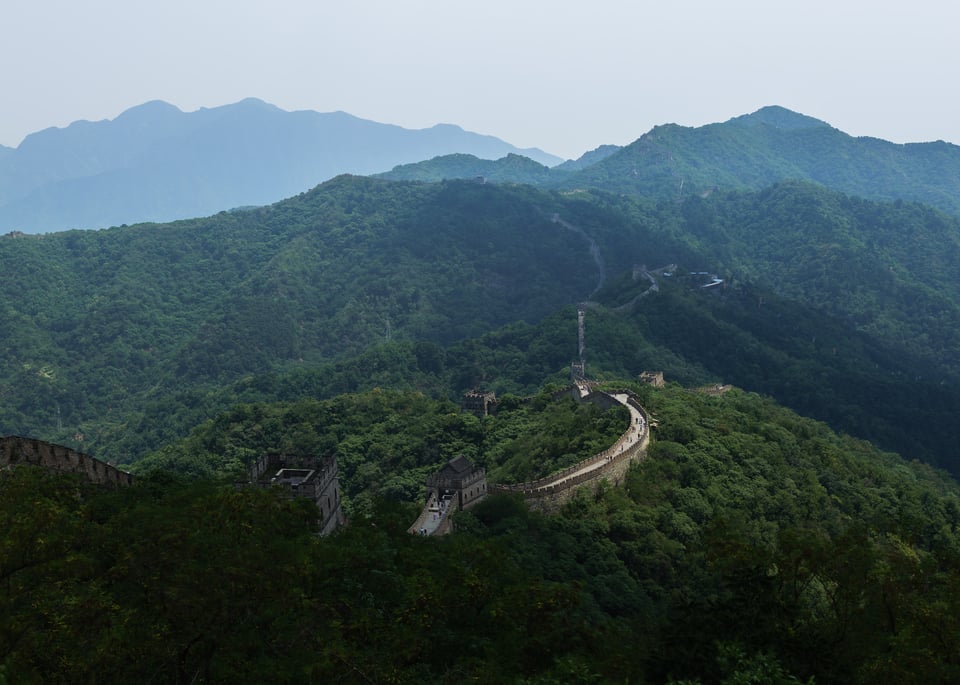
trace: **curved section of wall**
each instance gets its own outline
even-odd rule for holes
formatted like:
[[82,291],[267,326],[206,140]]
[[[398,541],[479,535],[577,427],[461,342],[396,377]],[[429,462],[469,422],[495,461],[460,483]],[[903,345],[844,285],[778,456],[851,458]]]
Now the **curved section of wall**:
[[21,464],[29,464],[46,468],[52,471],[84,475],[89,480],[94,483],[117,486],[127,486],[133,483],[133,475],[100,460],[67,447],[35,439],[16,436],[7,436],[0,439],[0,468],[12,467]]
[[[617,405],[623,405],[631,409],[631,423],[626,430],[611,447],[559,472],[535,481],[516,484],[495,484],[490,486],[490,492],[508,492],[521,494],[531,508],[549,513],[556,512],[573,494],[576,488],[603,480],[618,484],[624,477],[632,461],[642,459],[649,443],[649,418],[637,399],[632,393],[617,393],[626,397],[623,401],[613,394],[595,390],[582,399],[606,408]],[[640,423],[633,423],[638,418]]]

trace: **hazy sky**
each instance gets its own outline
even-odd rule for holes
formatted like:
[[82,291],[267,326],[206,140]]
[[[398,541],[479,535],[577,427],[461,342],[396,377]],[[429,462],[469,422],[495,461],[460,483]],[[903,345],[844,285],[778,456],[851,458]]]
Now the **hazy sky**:
[[0,6],[0,144],[15,146],[30,132],[83,119],[113,118],[129,107],[159,98],[188,111],[258,97],[285,109],[343,110],[360,117],[416,129],[442,122],[497,136],[520,147],[534,146],[564,157],[574,157],[603,143],[628,144],[658,123],[702,125],[777,104],[817,117],[848,133],[904,142],[941,139],[960,144],[960,5],[953,0],[899,2],[848,0],[785,2],[777,0],[604,1],[526,0],[162,0],[4,0]]

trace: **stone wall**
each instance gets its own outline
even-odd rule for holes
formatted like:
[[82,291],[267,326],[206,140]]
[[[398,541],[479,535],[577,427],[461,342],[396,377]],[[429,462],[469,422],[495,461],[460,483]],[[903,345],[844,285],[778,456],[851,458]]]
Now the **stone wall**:
[[523,494],[529,509],[549,514],[557,514],[563,506],[581,489],[586,488],[591,494],[596,491],[601,482],[605,481],[614,486],[620,486],[632,462],[643,458],[647,442],[645,441],[626,450],[620,455],[612,459],[608,465],[579,477],[565,481],[554,486]]
[[499,403],[494,392],[485,391],[477,389],[464,394],[461,400],[461,410],[470,412],[481,418],[496,413]]
[[310,479],[298,484],[296,490],[288,488],[289,496],[307,497],[315,502],[321,514],[321,535],[327,535],[346,523],[342,508],[338,477],[338,467],[335,456],[325,459],[292,455],[266,454],[251,464],[249,470],[249,483],[263,487],[269,487],[274,485],[269,478],[272,473],[284,468],[297,469],[309,469],[315,472]]
[[[514,484],[498,484],[490,486],[490,492],[509,492],[521,494],[531,509],[550,514],[558,513],[563,505],[573,497],[577,489],[587,487],[594,493],[600,482],[606,481],[612,485],[620,485],[627,472],[632,461],[644,459],[649,441],[649,428],[645,429],[639,442],[629,443],[629,427],[611,447],[563,470],[536,481]],[[593,392],[583,399],[605,408],[621,404],[612,394],[602,392]],[[649,418],[637,399],[630,393],[626,402],[642,414],[645,426],[649,426]],[[601,467],[571,478],[569,476],[587,466],[602,463]]]
[[0,439],[0,469],[21,464],[30,464],[43,467],[56,472],[81,474],[94,483],[116,486],[125,486],[133,484],[132,475],[100,460],[67,447],[50,443],[35,439],[16,436],[7,436]]
[[324,481],[318,497],[316,501],[321,512],[322,520],[320,534],[326,536],[347,523],[342,508],[338,479],[334,468],[333,475]]
[[[635,426],[629,425],[612,446],[567,468],[535,481],[515,484],[490,484],[487,489],[491,493],[514,493],[522,496],[530,509],[550,514],[558,513],[564,504],[572,498],[578,489],[586,487],[594,492],[603,481],[615,486],[621,484],[632,462],[644,458],[649,441],[649,417],[635,396],[628,391],[623,391],[627,396],[626,403],[640,414],[638,421],[642,422],[640,439],[635,441]],[[451,516],[462,507],[459,501],[451,500],[453,506],[446,510],[437,508],[439,491],[431,479],[436,480],[440,476],[432,476],[427,483],[427,501],[419,517],[407,531],[416,534],[441,535],[451,530]],[[583,395],[576,384],[553,392],[553,400],[571,393],[579,401],[589,402],[605,409],[623,405],[622,401],[610,393],[595,390]],[[463,505],[464,509],[482,499],[482,495]],[[588,467],[592,467],[587,472],[574,475]]]

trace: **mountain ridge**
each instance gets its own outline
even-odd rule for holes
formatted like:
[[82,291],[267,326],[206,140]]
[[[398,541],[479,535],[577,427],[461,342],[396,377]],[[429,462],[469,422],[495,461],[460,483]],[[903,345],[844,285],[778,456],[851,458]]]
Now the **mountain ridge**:
[[591,189],[678,201],[688,196],[708,194],[717,190],[759,190],[787,180],[812,182],[837,191],[881,201],[901,200],[921,202],[951,214],[960,215],[960,146],[940,141],[899,144],[876,138],[852,136],[815,118],[777,106],[767,106],[748,114],[694,128],[670,123],[657,125],[627,146],[605,146],[535,175],[501,162],[485,163],[466,170],[460,160],[435,159],[404,165],[379,175],[384,178],[431,180],[467,177],[482,166],[484,176],[504,182],[527,183],[564,191]]
[[778,105],[767,105],[751,113],[733,117],[724,123],[748,126],[760,125],[789,130],[823,127],[832,128],[829,124],[823,121]]
[[856,138],[821,121],[781,108],[769,107],[725,122],[694,128],[670,124],[658,126],[615,153],[555,184],[560,188],[593,188],[673,199],[710,192],[716,189],[758,190],[786,180],[810,181],[835,190],[875,200],[909,200],[922,202],[954,214],[960,214],[960,146],[942,142],[899,144],[874,138]]
[[400,164],[460,150],[488,158],[518,152],[553,165],[563,160],[533,148],[519,149],[493,136],[472,133],[449,123],[416,130],[365,120],[343,112],[286,111],[256,98],[249,98],[233,104],[187,112],[157,99],[129,109],[111,120],[75,122],[64,128],[50,128],[28,135],[17,149],[0,153],[0,231],[20,230],[28,233],[191,218],[239,206],[263,205],[291,196],[342,173],[371,174]]
[[[618,311],[651,285],[632,277],[639,263],[689,265],[689,270],[719,272],[726,285],[711,295],[676,275],[633,309],[635,317],[590,317],[587,347],[592,362],[625,378],[652,367],[691,384],[721,380],[766,393],[853,433],[957,471],[952,421],[939,420],[944,407],[960,406],[956,292],[949,263],[958,247],[946,245],[931,257],[898,242],[903,234],[928,249],[959,233],[956,219],[908,202],[901,206],[852,199],[811,184],[784,184],[772,190],[694,197],[678,205],[601,193],[563,193],[516,185],[455,181],[423,184],[342,175],[306,193],[269,206],[167,224],[27,236],[0,241],[0,264],[6,277],[0,290],[0,339],[7,353],[0,364],[0,430],[39,437],[111,449],[110,457],[137,455],[165,436],[203,420],[205,409],[266,397],[255,388],[281,399],[397,384],[445,394],[488,383],[514,393],[563,376],[577,349],[571,307],[589,297]],[[915,415],[903,427],[895,420],[905,413],[889,400],[906,397]],[[607,273],[606,289],[591,296],[599,280],[594,245]],[[544,319],[551,322],[538,340],[523,332]],[[785,251],[795,263],[777,270]],[[601,346],[589,341],[605,327]],[[299,380],[277,381],[300,370]]]

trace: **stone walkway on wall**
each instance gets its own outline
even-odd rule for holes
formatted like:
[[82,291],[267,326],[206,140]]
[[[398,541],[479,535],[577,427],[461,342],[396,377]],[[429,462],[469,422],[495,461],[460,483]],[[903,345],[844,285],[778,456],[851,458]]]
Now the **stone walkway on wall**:
[[579,479],[592,472],[602,470],[619,454],[629,449],[633,445],[641,443],[646,434],[647,428],[646,420],[642,412],[629,402],[629,395],[623,392],[611,395],[619,402],[630,410],[630,426],[626,432],[622,434],[613,447],[605,451],[603,459],[589,459],[579,463],[581,468],[551,480],[532,491],[551,489],[568,481]]
[[[616,393],[595,392],[586,381],[576,383],[576,390],[581,401],[598,401],[609,406],[615,403],[625,406],[630,414],[629,426],[611,447],[559,472],[538,480],[524,483],[490,485],[490,492],[509,492],[521,494],[531,506],[541,510],[556,509],[558,505],[551,500],[562,502],[575,487],[610,477],[615,483],[623,476],[630,461],[640,458],[645,451],[649,438],[648,420],[636,397],[626,392]],[[450,532],[453,507],[441,507],[432,496],[408,531],[413,534],[428,535],[440,535]]]
[[422,510],[420,515],[414,523],[408,530],[409,533],[430,536],[438,533],[443,534],[449,526],[449,517],[452,512],[452,501],[445,502],[441,504],[437,501],[435,497],[431,497]]

